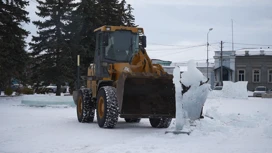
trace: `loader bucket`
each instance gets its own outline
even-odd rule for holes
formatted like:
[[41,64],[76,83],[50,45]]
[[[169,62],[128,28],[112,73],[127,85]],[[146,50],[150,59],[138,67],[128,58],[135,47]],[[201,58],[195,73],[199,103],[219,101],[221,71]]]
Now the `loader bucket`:
[[163,76],[155,76],[150,73],[122,73],[119,78],[117,84],[117,96],[119,107],[120,117],[127,118],[141,118],[160,117],[175,118],[175,87],[172,80],[173,76],[168,74]]

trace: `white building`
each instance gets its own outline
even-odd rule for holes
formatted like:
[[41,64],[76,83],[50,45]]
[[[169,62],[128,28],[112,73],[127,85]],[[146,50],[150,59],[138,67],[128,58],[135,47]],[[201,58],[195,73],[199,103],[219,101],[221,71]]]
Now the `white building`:
[[235,81],[235,51],[222,51],[222,72],[223,70],[222,79],[224,80],[221,80],[221,51],[215,51],[214,60],[215,58],[214,68],[215,80],[215,84],[219,83],[220,85],[221,81]]

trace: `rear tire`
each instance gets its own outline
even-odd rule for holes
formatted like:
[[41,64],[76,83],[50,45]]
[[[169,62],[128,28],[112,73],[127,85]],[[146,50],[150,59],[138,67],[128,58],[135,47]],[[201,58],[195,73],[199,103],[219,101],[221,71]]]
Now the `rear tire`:
[[119,110],[117,98],[116,93],[116,88],[115,88],[111,86],[104,86],[99,89],[97,99],[97,108],[96,112],[97,120],[99,127],[104,128],[114,128],[118,121],[119,114],[118,111]]
[[95,108],[94,102],[91,99],[91,95],[92,95],[90,90],[88,89],[82,89],[78,91],[77,106],[77,113],[78,121],[82,123],[86,123],[93,122],[94,118]]
[[125,118],[125,121],[129,123],[139,123],[141,119],[142,118]]
[[173,118],[149,118],[150,123],[152,127],[157,128],[168,128],[170,126],[172,119]]

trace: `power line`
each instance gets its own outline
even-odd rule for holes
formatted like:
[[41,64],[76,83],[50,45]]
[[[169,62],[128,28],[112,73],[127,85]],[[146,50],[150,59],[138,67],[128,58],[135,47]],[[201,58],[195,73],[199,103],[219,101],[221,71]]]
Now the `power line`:
[[191,48],[186,50],[176,52],[172,52],[172,53],[167,52],[166,54],[160,54],[160,56],[164,56],[165,57],[171,55],[180,53],[189,51]]
[[182,47],[186,47],[183,45],[175,45],[167,44],[153,43],[149,43],[147,44],[153,45],[166,46],[171,46]]
[[[171,44],[167,44],[155,43],[151,42],[147,44],[154,45],[163,46],[167,46],[180,47],[188,47],[191,45],[177,45]],[[210,44],[213,44],[218,43],[216,42],[212,43]]]
[[[213,46],[209,46],[214,50],[219,50],[221,48],[219,46],[215,47]],[[212,50],[209,50],[210,53]],[[217,49],[217,47],[218,47],[218,48]]]
[[[260,44],[254,44],[240,43],[235,43],[233,44],[244,45],[258,46],[272,46],[272,45]],[[223,42],[226,43],[232,43],[230,42]]]
[[[152,45],[165,46],[179,47],[192,47],[189,45],[178,45],[168,44],[154,43],[150,42],[152,43],[148,43],[148,45]],[[215,42],[213,43],[209,43],[212,44],[216,44],[220,42]],[[206,43],[205,44],[206,46]]]
[[[185,50],[179,51],[170,53],[168,52],[165,54],[160,54],[160,56],[164,56],[164,57],[175,54],[179,54],[180,53],[189,51],[189,50],[193,48],[188,48]],[[153,52],[154,52],[154,51],[153,50]]]
[[206,44],[201,44],[203,45],[188,46],[189,47],[179,48],[171,48],[157,49],[151,49],[147,51],[158,51],[171,50],[177,50],[188,49],[198,47],[206,46]]
[[188,48],[190,49],[185,50],[172,53],[160,54],[160,56],[166,57],[172,55],[181,53],[186,52],[191,50],[193,48]]
[[[185,61],[173,62],[174,63],[184,63],[185,64],[189,61],[191,60],[187,60]],[[206,61],[208,59],[200,59],[196,60],[192,59],[195,61],[201,62],[202,61]],[[209,60],[213,60],[213,58],[209,58]]]
[[[170,52],[172,53],[167,52],[166,54],[160,54],[160,56],[165,56],[163,57],[169,56],[174,54],[178,54],[184,52],[186,52],[193,48],[206,46],[206,44],[202,45],[200,45],[192,46],[184,48],[179,48],[179,50],[184,49],[185,49],[185,50],[174,52]],[[151,50],[152,53],[153,51],[153,53],[157,51],[153,50]],[[164,50],[166,50],[165,48]]]

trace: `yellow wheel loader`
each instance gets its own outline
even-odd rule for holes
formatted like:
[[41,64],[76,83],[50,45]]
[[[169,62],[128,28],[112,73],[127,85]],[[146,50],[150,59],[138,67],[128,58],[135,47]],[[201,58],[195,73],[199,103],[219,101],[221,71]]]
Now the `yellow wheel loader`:
[[173,75],[166,73],[161,65],[152,63],[145,49],[146,45],[146,37],[143,28],[136,27],[114,26],[106,26],[106,25],[94,30],[96,37],[96,46],[94,60],[88,68],[87,76],[80,77],[87,81],[86,87],[73,92],[73,97],[77,107],[77,116],[79,122],[93,122],[96,111],[97,121],[99,127],[106,128],[114,128],[118,121],[119,117],[124,118],[126,122],[140,122],[141,118],[148,118],[152,127],[159,128],[168,128],[171,122],[172,118],[175,118],[175,87],[173,81]]

